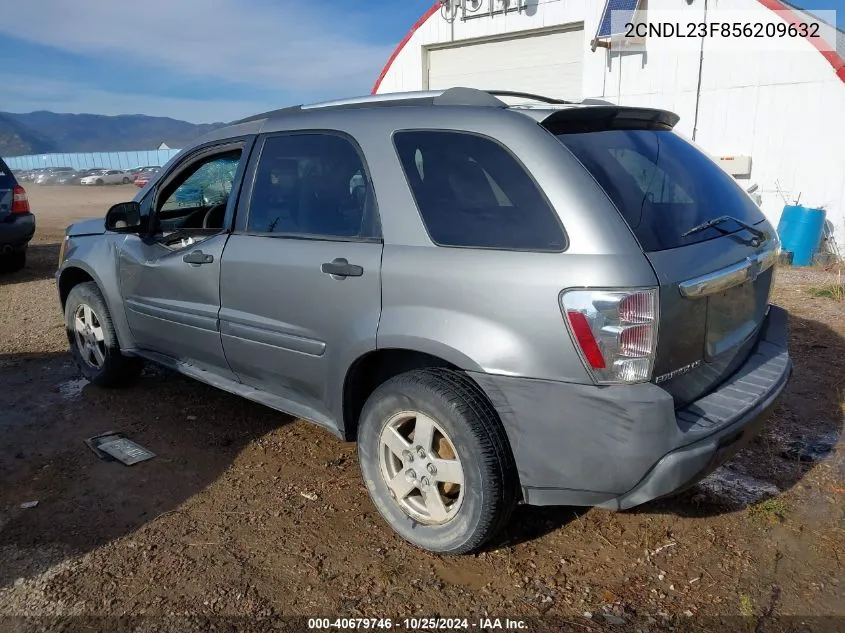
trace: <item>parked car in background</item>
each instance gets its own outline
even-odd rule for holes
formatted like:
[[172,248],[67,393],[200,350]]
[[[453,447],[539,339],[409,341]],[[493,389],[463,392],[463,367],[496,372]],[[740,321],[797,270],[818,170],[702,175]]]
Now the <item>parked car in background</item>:
[[598,506],[621,511],[688,488],[734,455],[759,433],[791,377],[786,311],[768,302],[780,244],[773,226],[734,179],[673,129],[680,117],[666,110],[601,103],[570,103],[537,96],[537,107],[510,107],[493,93],[457,87],[446,91],[361,98],[264,113],[213,132],[182,152],[135,200],[115,205],[101,218],[68,227],[56,277],[69,345],[81,374],[99,386],[120,386],[140,374],[142,358],[284,412],[316,422],[346,440],[356,440],[360,468],[374,507],[403,538],[429,551],[452,554],[476,551],[504,528],[517,504]]
[[38,173],[47,168],[34,168],[23,171],[23,173],[18,179],[19,182],[33,182]]
[[139,172],[135,177],[133,181],[136,187],[141,188],[145,187],[148,183],[160,170],[160,168],[155,168],[147,171]]
[[43,185],[46,184],[51,184],[50,182],[56,175],[74,172],[73,168],[69,167],[52,167],[40,172],[34,179],[35,184]]
[[49,171],[43,173],[37,178],[36,183],[40,185],[54,185],[59,178],[65,175],[74,173],[73,171],[67,172],[59,172]]
[[17,271],[24,267],[26,259],[26,250],[35,230],[35,218],[31,212],[26,192],[18,182],[15,176],[0,157],[0,271],[5,272]]
[[61,174],[54,178],[53,184],[62,185],[80,185],[82,179],[91,175],[98,174],[104,171],[102,168],[89,168]]
[[158,172],[162,168],[159,166],[148,166],[139,170],[132,175],[133,182],[138,178],[148,175],[153,174]]
[[27,182],[33,182],[41,175],[48,172],[53,168],[49,167],[42,167],[40,168],[35,168],[31,170],[27,173]]
[[68,170],[62,170],[52,170],[45,172],[39,176],[36,182],[41,185],[55,185],[60,184],[61,181],[77,173],[77,170],[72,169]]
[[104,170],[102,171],[85,177],[81,179],[80,184],[85,185],[94,185],[125,184],[129,184],[131,181],[129,174],[123,170]]
[[149,166],[138,166],[131,169],[127,170],[127,172],[133,180],[139,174],[147,171],[160,168],[160,166],[155,166],[151,165]]
[[25,181],[30,182],[34,182],[36,177],[40,174],[48,170],[49,168],[44,167],[42,168],[34,168],[27,171],[24,177]]

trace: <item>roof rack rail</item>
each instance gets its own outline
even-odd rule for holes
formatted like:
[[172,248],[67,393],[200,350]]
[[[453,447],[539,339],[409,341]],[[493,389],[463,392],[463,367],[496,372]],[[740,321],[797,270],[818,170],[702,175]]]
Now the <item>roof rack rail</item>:
[[234,125],[267,119],[276,116],[292,113],[301,110],[301,106],[290,106],[249,116],[232,122],[228,125]]
[[484,90],[462,87],[454,87],[442,90],[387,93],[342,99],[288,107],[253,115],[234,122],[234,124],[244,123],[311,110],[332,109],[412,105],[467,106],[507,108],[508,104],[498,98],[499,96],[526,98],[545,103],[560,105],[574,103],[568,101],[526,93],[509,91]]
[[387,93],[350,98],[303,105],[301,109],[306,110],[325,108],[393,106],[398,105],[462,105],[473,106],[506,107],[506,104],[486,91],[461,87],[454,87],[442,90]]
[[440,95],[444,91],[409,91],[405,92],[386,93],[371,95],[366,95],[306,104],[301,107],[305,110],[337,107],[355,105],[362,105],[391,104],[397,101],[432,99]]

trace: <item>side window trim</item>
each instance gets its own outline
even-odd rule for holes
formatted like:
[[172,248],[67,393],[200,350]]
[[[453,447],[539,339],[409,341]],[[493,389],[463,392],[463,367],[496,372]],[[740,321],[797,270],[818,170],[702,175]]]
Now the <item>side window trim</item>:
[[159,200],[160,194],[182,174],[198,162],[203,160],[212,155],[241,150],[241,156],[233,181],[232,190],[228,202],[222,232],[231,231],[232,218],[242,187],[245,171],[253,148],[255,144],[255,136],[245,136],[218,141],[195,148],[182,159],[169,167],[167,172],[158,182],[148,197],[149,201],[149,211],[147,237],[149,237],[155,225],[154,219],[158,213]]
[[[341,130],[320,128],[277,131],[259,134],[255,140],[254,147],[249,160],[242,183],[242,195],[238,196],[233,234],[278,239],[294,239],[320,241],[383,243],[383,233],[377,197],[369,166],[361,146],[353,136]],[[258,232],[249,230],[249,213],[261,158],[268,139],[275,138],[316,134],[336,136],[349,142],[355,151],[363,167],[365,180],[369,188],[369,193],[372,197],[372,210],[378,235],[351,237],[278,232]]]

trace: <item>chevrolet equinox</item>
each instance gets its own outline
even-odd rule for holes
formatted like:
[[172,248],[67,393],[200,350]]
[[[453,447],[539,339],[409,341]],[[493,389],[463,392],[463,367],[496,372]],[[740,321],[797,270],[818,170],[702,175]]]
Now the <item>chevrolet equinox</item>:
[[[516,504],[597,506],[622,510],[686,489],[731,457],[759,431],[791,375],[785,311],[768,303],[779,243],[772,227],[742,188],[701,150],[672,130],[679,118],[671,112],[592,101],[573,103],[531,95],[457,88],[298,106],[256,115],[213,132],[176,156],[131,201],[113,206],[103,219],[81,221],[67,228],[56,279],[72,355],[87,380],[102,386],[126,385],[148,360],[222,389],[321,425],[345,440],[356,441],[364,484],[385,522],[411,543],[434,552],[458,554],[479,549],[505,526]],[[512,96],[523,96],[525,106],[507,105]]]

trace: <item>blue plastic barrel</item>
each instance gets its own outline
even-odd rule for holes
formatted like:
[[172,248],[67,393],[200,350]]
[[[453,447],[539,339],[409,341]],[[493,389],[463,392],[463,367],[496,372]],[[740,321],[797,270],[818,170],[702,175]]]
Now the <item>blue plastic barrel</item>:
[[797,266],[808,266],[813,264],[813,257],[819,246],[823,233],[826,213],[823,209],[809,208],[799,205],[788,205],[784,207],[777,229],[782,250],[792,252],[792,265]]

